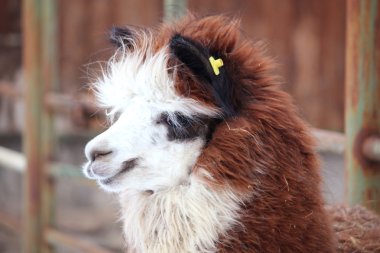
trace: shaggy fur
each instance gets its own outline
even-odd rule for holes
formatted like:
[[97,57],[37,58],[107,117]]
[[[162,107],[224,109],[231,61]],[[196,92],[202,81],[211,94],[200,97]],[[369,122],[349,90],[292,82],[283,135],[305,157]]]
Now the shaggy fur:
[[335,206],[327,208],[328,211],[331,215],[333,219],[333,228],[336,234],[338,242],[336,249],[340,253],[350,252],[363,253],[376,253],[380,252],[380,217],[374,213],[361,206],[355,206],[351,208],[344,206]]
[[[133,28],[116,31],[123,36],[112,36],[115,44],[121,46],[121,57],[115,57],[109,74],[98,85],[99,99],[103,106],[115,113],[129,106],[127,98],[143,92],[140,97],[149,97],[149,103],[156,99],[169,116],[165,118],[169,126],[173,127],[169,120],[174,120],[174,125],[185,121],[205,124],[207,133],[186,139],[169,140],[181,150],[189,143],[193,143],[195,158],[188,159],[185,166],[190,167],[188,174],[181,172],[183,166],[175,170],[178,175],[169,183],[165,181],[150,188],[132,188],[127,184],[138,184],[133,180],[123,179],[117,189],[120,195],[127,246],[131,252],[219,252],[247,253],[264,252],[335,252],[334,238],[327,215],[324,210],[320,189],[319,165],[308,129],[300,118],[289,96],[279,88],[278,83],[272,73],[273,63],[263,54],[264,48],[247,40],[240,34],[239,21],[221,16],[215,16],[198,19],[190,15],[176,24],[164,24],[157,29],[150,31]],[[212,77],[201,57],[209,54],[222,58],[224,63],[220,77]],[[86,147],[86,154],[90,161],[95,149],[103,143],[106,135],[128,120],[123,115],[117,123]],[[131,79],[119,77],[125,75],[124,70],[140,85],[151,85],[152,94],[139,86],[127,88],[126,83]],[[85,168],[85,172],[92,169],[92,163],[99,162],[92,159]],[[125,177],[133,178],[137,172],[131,169]],[[200,55],[186,53],[187,45]],[[179,120],[177,110],[189,119]],[[140,173],[140,180],[151,180]],[[156,173],[160,178],[171,175]],[[196,121],[193,117],[209,119]],[[146,168],[155,166],[152,161]],[[136,111],[145,106],[135,106]],[[175,94],[168,92],[172,87]],[[191,129],[201,129],[197,125]]]
[[[218,252],[333,252],[333,238],[327,217],[322,207],[323,203],[320,192],[319,166],[308,130],[299,117],[288,95],[279,89],[276,81],[270,73],[273,65],[269,59],[263,55],[263,48],[244,39],[239,31],[239,22],[223,17],[209,17],[200,20],[188,19],[173,28],[172,33],[177,33],[189,37],[212,50],[220,53],[232,81],[234,90],[232,101],[239,112],[235,117],[226,119],[218,125],[209,144],[203,151],[195,167],[194,173],[197,173],[197,168],[204,168],[212,176],[208,183],[213,187],[223,189],[226,185],[231,186],[238,195],[249,199],[241,206],[239,220],[243,226],[236,226],[227,233],[228,237],[219,238]],[[202,91],[202,86],[186,69],[182,69],[177,77],[177,89],[179,93],[203,101],[212,101],[212,97]],[[164,34],[171,34],[164,29]]]

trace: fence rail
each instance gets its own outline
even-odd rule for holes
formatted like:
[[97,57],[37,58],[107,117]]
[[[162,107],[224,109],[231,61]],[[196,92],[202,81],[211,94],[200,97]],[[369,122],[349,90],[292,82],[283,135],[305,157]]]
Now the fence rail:
[[103,253],[112,253],[112,252],[101,247],[95,244],[91,241],[87,239],[80,237],[54,229],[48,227],[45,231],[44,236],[49,243],[56,246],[61,246],[66,248],[75,250],[80,252]]

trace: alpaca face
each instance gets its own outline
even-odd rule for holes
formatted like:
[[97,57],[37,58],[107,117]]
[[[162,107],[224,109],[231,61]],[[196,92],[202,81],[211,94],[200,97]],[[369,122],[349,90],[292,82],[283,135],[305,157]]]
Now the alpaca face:
[[167,70],[167,52],[165,48],[147,58],[150,52],[142,54],[135,52],[110,61],[108,71],[96,85],[100,105],[108,110],[108,117],[113,118],[119,117],[115,121],[107,130],[90,141],[85,148],[85,153],[88,160],[83,169],[84,174],[89,178],[96,180],[103,189],[113,192],[120,192],[127,189],[148,192],[153,192],[187,183],[191,171],[207,139],[210,129],[211,118],[217,114],[216,110],[200,104],[194,100],[177,95],[174,89],[173,81]]

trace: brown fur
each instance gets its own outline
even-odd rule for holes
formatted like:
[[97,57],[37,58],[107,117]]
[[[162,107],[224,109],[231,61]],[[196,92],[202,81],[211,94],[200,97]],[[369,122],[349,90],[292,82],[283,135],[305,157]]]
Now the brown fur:
[[[167,44],[172,35],[176,33],[186,36],[213,50],[220,52],[234,86],[233,103],[239,109],[236,117],[226,119],[217,126],[212,138],[198,160],[196,168],[204,168],[212,175],[212,179],[205,179],[217,192],[219,188],[229,187],[246,201],[241,206],[239,223],[243,226],[237,225],[224,236],[219,239],[218,252],[232,252],[236,253],[251,252],[334,252],[334,237],[330,228],[330,224],[323,208],[323,202],[320,192],[319,164],[313,149],[313,143],[308,129],[299,117],[289,96],[278,87],[276,80],[270,72],[273,68],[273,63],[263,55],[263,48],[244,39],[239,30],[239,21],[220,16],[209,17],[198,19],[190,16],[173,26],[162,26],[157,34],[157,46]],[[185,96],[194,98],[211,106],[213,99],[187,70],[182,68],[177,77],[177,91]],[[197,169],[192,172],[197,173]]]
[[338,242],[336,249],[340,253],[350,252],[361,253],[380,253],[380,217],[374,213],[361,206],[357,206],[350,208],[346,206],[332,206],[327,209],[333,220],[333,228],[336,234]]
[[[167,45],[175,33],[189,38],[214,51],[219,52],[224,62],[224,67],[233,83],[232,102],[237,112],[236,116],[224,119],[216,128],[210,141],[202,152],[192,173],[203,174],[199,173],[199,168],[205,168],[212,177],[203,178],[215,191],[228,187],[243,200],[237,225],[218,238],[218,253],[292,252],[335,252],[335,241],[329,220],[325,212],[320,191],[321,183],[318,160],[314,151],[314,144],[308,128],[300,118],[289,96],[279,88],[277,78],[272,74],[274,63],[264,55],[265,49],[261,44],[248,41],[240,32],[239,21],[222,16],[213,16],[199,19],[189,14],[186,18],[174,24],[163,24],[153,33],[154,47],[155,51]],[[211,107],[217,107],[214,99],[210,93],[190,71],[179,64],[178,60],[172,58],[169,62],[169,71],[177,65],[176,80],[176,89],[179,94],[193,98]],[[141,40],[135,44],[144,44]]]

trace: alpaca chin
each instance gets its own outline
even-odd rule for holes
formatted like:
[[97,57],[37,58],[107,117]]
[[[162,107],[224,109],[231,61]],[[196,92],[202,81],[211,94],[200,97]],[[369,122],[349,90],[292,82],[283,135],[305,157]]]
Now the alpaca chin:
[[126,191],[119,195],[123,213],[122,219],[124,224],[124,231],[128,249],[132,252],[148,252],[157,253],[165,252],[169,253],[186,252],[216,252],[216,245],[219,236],[224,234],[237,223],[237,213],[240,201],[231,191],[227,190],[215,192],[197,178],[197,176],[191,176],[188,184],[176,186],[168,189],[150,194],[134,191]]

